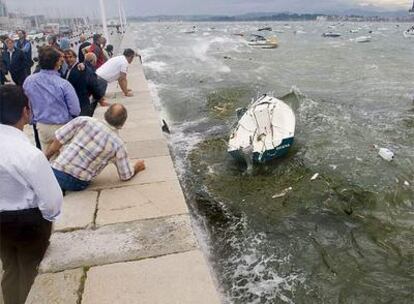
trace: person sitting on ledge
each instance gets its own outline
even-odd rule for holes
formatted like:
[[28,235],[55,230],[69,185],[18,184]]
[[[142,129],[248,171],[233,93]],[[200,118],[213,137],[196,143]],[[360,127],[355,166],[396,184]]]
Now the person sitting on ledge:
[[144,161],[138,160],[132,168],[129,162],[128,155],[123,142],[118,134],[118,130],[122,128],[127,118],[127,110],[122,104],[112,104],[105,113],[105,121],[103,122],[91,117],[80,117],[76,118],[55,132],[55,138],[46,153],[46,157],[49,159],[63,148],[58,157],[52,163],[52,168],[60,186],[63,191],[80,191],[86,189],[93,179],[106,167],[109,162],[113,162],[116,165],[120,179],[124,181],[129,180],[139,172],[145,169]]

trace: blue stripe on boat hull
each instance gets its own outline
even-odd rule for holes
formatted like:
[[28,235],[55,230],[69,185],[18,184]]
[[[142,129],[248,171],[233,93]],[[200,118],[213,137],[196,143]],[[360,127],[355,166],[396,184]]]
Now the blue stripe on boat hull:
[[[262,155],[259,153],[253,153],[253,162],[258,163],[264,163],[276,158],[282,157],[283,156],[288,152],[289,148],[293,145],[294,140],[294,136],[290,138],[284,139],[281,144],[274,149],[265,151]],[[240,150],[236,150],[228,152],[232,155],[233,159],[234,158],[238,161],[245,161],[245,159],[242,154]]]

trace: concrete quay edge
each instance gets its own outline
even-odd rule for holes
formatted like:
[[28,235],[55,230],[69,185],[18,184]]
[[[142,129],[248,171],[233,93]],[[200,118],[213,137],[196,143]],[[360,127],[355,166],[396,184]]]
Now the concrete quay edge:
[[[147,303],[155,304],[188,303],[212,304],[221,303],[221,298],[206,258],[200,248],[194,234],[189,213],[169,151],[167,142],[162,132],[159,115],[155,108],[141,64],[135,60],[129,67],[128,78],[129,86],[134,89],[134,97],[124,97],[115,83],[108,86],[107,97],[110,103],[118,102],[124,104],[128,110],[128,121],[120,135],[124,140],[131,160],[145,159],[147,169],[128,182],[120,182],[115,167],[111,164],[103,171],[86,191],[75,193],[70,193],[65,196],[61,218],[55,223],[50,246],[40,267],[40,271],[31,290],[26,303],[62,304]],[[124,47],[135,45],[133,36],[127,33],[123,41]],[[101,119],[106,108],[98,108],[95,116]]]

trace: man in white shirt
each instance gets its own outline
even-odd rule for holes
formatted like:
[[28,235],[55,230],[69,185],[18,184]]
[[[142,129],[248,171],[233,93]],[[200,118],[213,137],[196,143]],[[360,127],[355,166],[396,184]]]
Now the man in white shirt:
[[53,222],[60,213],[63,199],[62,193],[49,163],[43,153],[31,144],[29,140],[23,132],[23,128],[29,121],[31,115],[28,100],[21,88],[14,85],[5,85],[0,87],[0,140],[1,146],[0,169],[0,254],[4,272],[1,284],[5,304],[24,304],[37,272],[38,267],[48,246]]
[[123,55],[114,57],[110,59],[97,69],[96,74],[107,84],[116,81],[118,81],[120,87],[125,96],[133,96],[132,90],[128,89],[127,77],[128,67],[132,62],[135,56],[135,52],[131,49],[125,49]]

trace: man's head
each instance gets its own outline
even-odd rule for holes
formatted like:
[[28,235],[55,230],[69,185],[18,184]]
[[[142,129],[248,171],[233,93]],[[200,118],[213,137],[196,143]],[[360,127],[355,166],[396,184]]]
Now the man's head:
[[39,49],[39,55],[38,57],[39,61],[39,65],[41,69],[50,70],[58,70],[62,64],[63,62],[63,54],[54,48],[50,46],[44,46]]
[[85,61],[90,63],[92,66],[96,66],[97,60],[97,58],[95,54],[93,53],[86,53],[85,56]]
[[123,105],[115,103],[111,105],[105,113],[104,116],[105,119],[108,124],[118,129],[121,129],[125,123],[127,119],[127,111],[125,107]]
[[94,34],[93,37],[93,42],[94,44],[98,44],[99,46],[100,42],[101,34]]
[[26,35],[26,32],[24,30],[21,30],[17,31],[17,32],[19,39],[25,39]]
[[0,86],[0,123],[3,124],[18,127],[16,128],[22,129],[30,120],[30,111],[28,99],[21,87],[14,85],[10,85],[6,85]]
[[49,35],[51,36],[48,36],[47,40],[48,44],[49,45],[51,46],[56,44],[57,42],[57,36],[53,35]]
[[11,51],[14,49],[14,42],[11,38],[7,38],[5,42],[8,50]]
[[128,48],[124,50],[123,54],[126,58],[128,62],[128,63],[132,63],[133,60],[135,56],[135,51],[131,50],[133,49]]
[[67,65],[71,67],[73,65],[77,62],[77,56],[75,52],[71,49],[67,49],[64,51],[64,55],[65,61],[67,64]]
[[87,39],[86,40],[86,35],[85,34],[81,34],[80,38],[80,42],[82,43],[86,41]]

